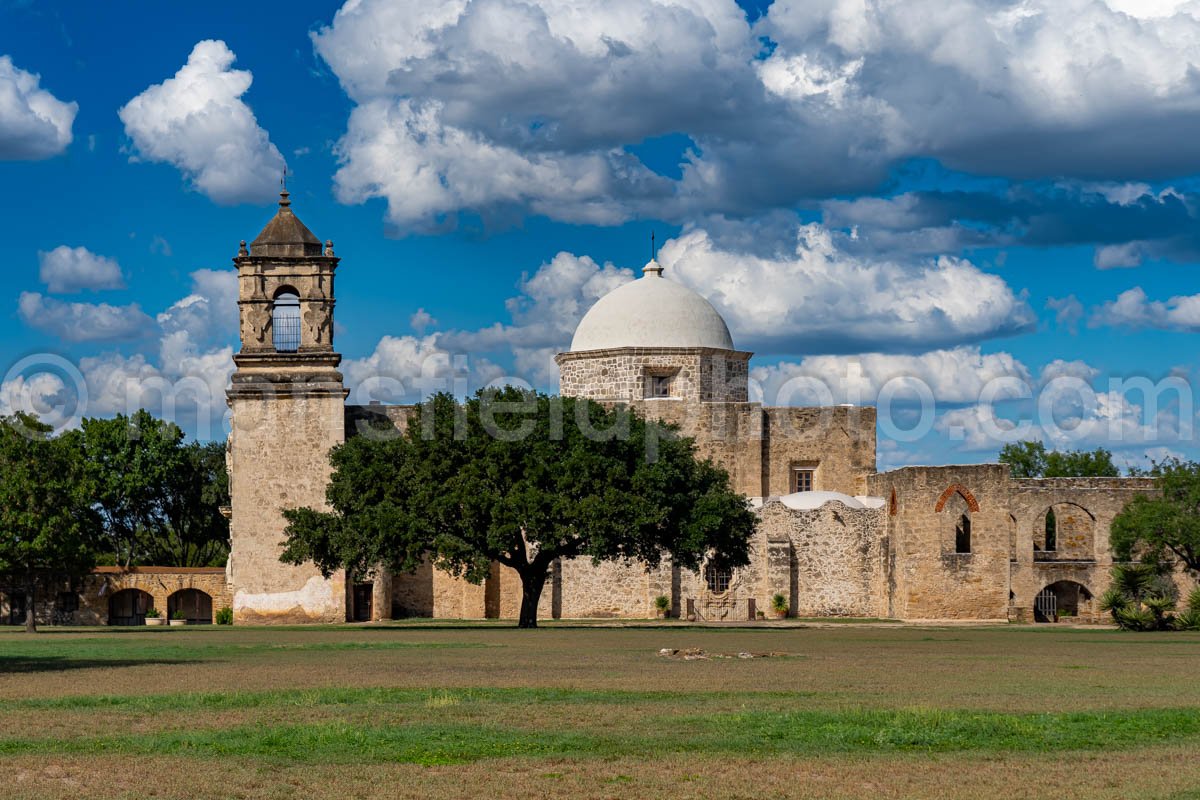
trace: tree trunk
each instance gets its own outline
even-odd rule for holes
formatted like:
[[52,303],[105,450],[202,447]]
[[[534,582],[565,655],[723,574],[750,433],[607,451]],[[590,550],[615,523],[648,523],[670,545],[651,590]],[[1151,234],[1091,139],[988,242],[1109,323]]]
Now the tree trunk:
[[31,575],[28,580],[25,593],[26,603],[26,612],[25,629],[27,633],[36,633],[35,606],[35,578]]
[[518,628],[537,628],[537,613],[541,595],[545,584],[548,572],[545,566],[535,563],[529,571],[520,573],[522,584],[522,598]]

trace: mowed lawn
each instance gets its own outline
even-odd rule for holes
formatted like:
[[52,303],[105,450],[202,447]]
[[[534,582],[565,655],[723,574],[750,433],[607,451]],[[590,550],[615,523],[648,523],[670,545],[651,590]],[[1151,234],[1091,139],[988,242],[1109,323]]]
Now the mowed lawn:
[[[324,628],[49,629],[32,637],[10,628],[0,631],[0,798],[352,798],[357,797],[870,798],[1200,798],[1200,634],[1125,634],[1107,629],[1020,626],[920,627],[889,624],[781,628],[612,627],[554,624],[529,632],[505,626],[419,623]],[[660,648],[696,648],[733,657],[689,661],[659,656]],[[742,651],[770,657],[737,658]]]

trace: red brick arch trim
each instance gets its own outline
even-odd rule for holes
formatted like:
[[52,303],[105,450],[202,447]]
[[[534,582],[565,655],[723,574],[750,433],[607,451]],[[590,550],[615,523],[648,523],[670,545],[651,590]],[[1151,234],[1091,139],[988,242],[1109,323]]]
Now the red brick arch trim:
[[980,509],[979,503],[971,492],[964,486],[960,484],[951,484],[940,496],[935,507],[935,512],[941,512],[952,495],[956,493],[960,495],[966,501],[969,511],[973,513],[978,513]]

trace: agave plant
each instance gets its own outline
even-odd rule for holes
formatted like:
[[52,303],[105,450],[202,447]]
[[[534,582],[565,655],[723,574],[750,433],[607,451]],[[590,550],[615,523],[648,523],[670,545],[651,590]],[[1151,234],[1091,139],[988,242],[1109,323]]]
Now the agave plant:
[[[1176,605],[1168,586],[1163,582],[1159,568],[1152,564],[1116,565],[1112,571],[1112,586],[1100,598],[1100,608],[1110,613],[1118,626],[1123,630],[1142,631],[1167,630],[1176,626],[1175,609]],[[1193,593],[1200,602],[1200,589]]]

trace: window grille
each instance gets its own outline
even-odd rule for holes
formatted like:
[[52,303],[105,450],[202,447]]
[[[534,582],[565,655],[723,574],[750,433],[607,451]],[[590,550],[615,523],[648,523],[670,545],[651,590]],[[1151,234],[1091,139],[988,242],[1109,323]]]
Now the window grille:
[[277,352],[297,352],[301,343],[301,323],[299,298],[290,294],[284,294],[275,299],[272,315],[273,344]]

